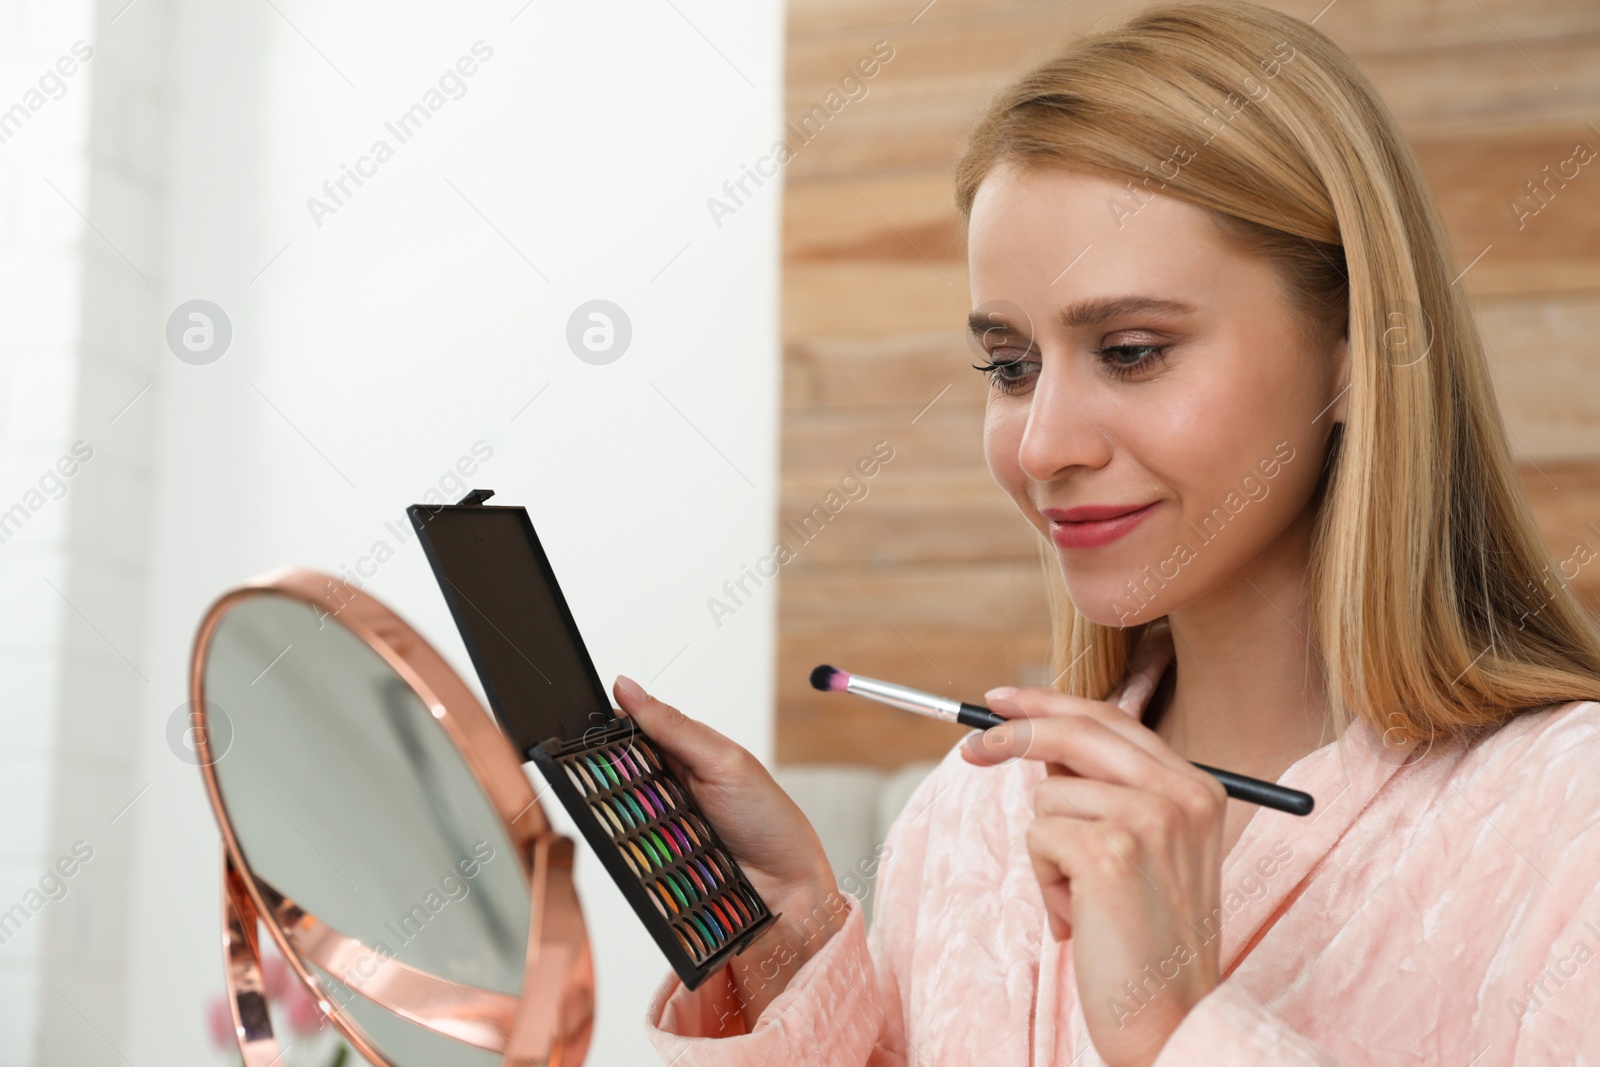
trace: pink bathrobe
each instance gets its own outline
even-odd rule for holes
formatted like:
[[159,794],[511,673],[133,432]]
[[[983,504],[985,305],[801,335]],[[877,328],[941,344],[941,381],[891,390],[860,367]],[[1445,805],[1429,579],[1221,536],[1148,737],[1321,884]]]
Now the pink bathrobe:
[[[1278,780],[1316,797],[1311,817],[1258,808],[1221,868],[1220,985],[1191,1009],[1155,1061],[1157,1067],[1208,1065],[1600,1065],[1600,703],[1585,700],[1525,713],[1474,746],[1435,743],[1425,758],[1403,767],[1360,722],[1335,742],[1300,758]],[[746,1034],[726,970],[691,994],[670,974],[647,1009],[646,1030],[664,1062],[681,1067],[888,1067],[1087,1067],[1104,1063],[1089,1041],[1074,976],[1072,943],[1052,939],[1024,839],[1042,763],[1026,759],[993,769],[968,765],[954,747],[910,801],[888,835],[869,935],[859,905]],[[1137,717],[1172,653],[1168,638],[1112,698]],[[1128,1011],[1138,1008],[1136,985],[1119,999]],[[1162,981],[1153,968],[1141,980],[1149,991]]]

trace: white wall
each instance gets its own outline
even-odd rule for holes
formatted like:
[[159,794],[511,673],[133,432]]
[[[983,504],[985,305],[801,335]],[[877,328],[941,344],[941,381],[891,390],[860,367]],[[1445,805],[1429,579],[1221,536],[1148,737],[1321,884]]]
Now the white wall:
[[[460,459],[493,450],[469,482],[531,509],[606,682],[624,671],[764,756],[770,755],[774,597],[713,626],[705,601],[774,542],[778,386],[777,275],[780,181],[770,181],[719,228],[705,203],[777,138],[781,124],[782,6],[682,0],[599,5],[245,2],[110,0],[82,18],[97,57],[85,69],[114,87],[160,85],[104,104],[81,167],[157,150],[161,171],[135,183],[103,182],[71,238],[88,264],[47,284],[81,298],[80,333],[102,325],[126,352],[99,367],[82,341],[62,341],[89,384],[48,429],[46,452],[149,384],[94,461],[128,476],[74,487],[61,514],[81,523],[81,543],[39,542],[76,565],[86,602],[104,604],[106,637],[131,663],[98,648],[98,670],[127,676],[27,768],[37,802],[61,806],[49,783],[97,725],[136,724],[97,768],[137,800],[114,826],[127,835],[125,906],[58,908],[62,923],[105,915],[95,951],[121,963],[113,990],[82,985],[76,1011],[35,1009],[39,1048],[72,1049],[72,1063],[211,1064],[201,1007],[221,989],[216,831],[195,769],[168,749],[167,722],[184,703],[189,641],[206,604],[236,581],[285,562],[359,574],[368,589],[417,624],[465,674],[471,670],[418,546],[401,538],[404,507],[441,483]],[[668,968],[591,855],[581,854],[580,885],[597,954],[600,1001],[593,1065],[653,1062],[641,1025],[647,999]],[[564,334],[573,308],[596,297],[620,304],[633,323],[632,347],[614,364],[588,365],[569,351]],[[184,363],[166,348],[166,316],[190,299],[214,301],[232,324],[231,346],[211,364]],[[494,52],[405,144],[385,129],[480,40]],[[395,153],[317,225],[306,203],[383,138]],[[25,572],[43,643],[71,617]],[[59,842],[33,830],[5,873],[23,879]],[[8,0],[0,19],[29,26],[60,5]],[[138,269],[98,289],[84,281],[92,269],[122,270],[98,230]],[[61,724],[66,701],[41,682],[31,712]],[[34,405],[19,363],[8,372],[7,412]],[[91,522],[123,569],[85,563]],[[56,194],[32,179],[17,189],[6,194],[42,211]],[[7,465],[0,501],[18,495],[31,466]],[[368,557],[380,541],[395,555],[374,570]],[[70,844],[67,826],[46,817],[39,824]],[[74,122],[64,106],[35,121]]]

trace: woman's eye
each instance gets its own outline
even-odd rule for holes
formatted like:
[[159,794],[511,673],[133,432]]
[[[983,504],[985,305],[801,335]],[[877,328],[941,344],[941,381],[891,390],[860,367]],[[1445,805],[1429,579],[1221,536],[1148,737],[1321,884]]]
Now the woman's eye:
[[[1143,373],[1165,360],[1166,346],[1127,344],[1100,348],[1095,354],[1101,357],[1108,373],[1119,379],[1127,379]],[[1131,355],[1137,358],[1125,358]]]
[[992,387],[1006,394],[1015,392],[1035,374],[1039,365],[1037,360],[1027,360],[1014,356],[1001,357],[1003,353],[1023,351],[1015,349],[996,348],[990,351],[991,361],[981,364],[973,364],[974,368],[986,374]]

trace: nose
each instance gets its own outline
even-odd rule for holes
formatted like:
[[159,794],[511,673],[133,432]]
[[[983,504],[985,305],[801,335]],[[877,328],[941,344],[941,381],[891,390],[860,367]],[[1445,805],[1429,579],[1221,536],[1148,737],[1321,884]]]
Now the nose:
[[1050,372],[1050,362],[1047,356],[1032,396],[1018,454],[1019,468],[1031,479],[1040,483],[1058,480],[1072,467],[1100,468],[1108,463],[1116,450],[1090,397],[1082,392],[1075,394],[1071,382],[1058,380]]

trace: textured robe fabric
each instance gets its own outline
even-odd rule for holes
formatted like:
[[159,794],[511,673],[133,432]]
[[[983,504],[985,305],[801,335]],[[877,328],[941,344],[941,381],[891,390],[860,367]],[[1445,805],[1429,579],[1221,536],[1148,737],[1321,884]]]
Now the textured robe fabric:
[[[1436,743],[1407,763],[1363,722],[1293,764],[1278,781],[1313,794],[1316,808],[1307,818],[1258,808],[1221,867],[1222,906],[1215,925],[1193,931],[1189,947],[1219,936],[1222,983],[1190,1009],[1155,1061],[1156,1067],[1207,1065],[1597,1065],[1600,1057],[1600,702],[1576,701],[1525,712],[1478,742]],[[989,768],[966,764],[956,746],[921,785],[890,831],[878,872],[872,932],[853,899],[845,921],[746,1033],[727,967],[692,993],[669,973],[645,1013],[647,1033],[664,1062],[681,1067],[972,1067],[1103,1065],[1087,1034],[1073,970],[1072,943],[1052,939],[1024,838],[1043,764],[1031,759]],[[1137,718],[1172,657],[1169,637],[1148,647],[1112,700]],[[1184,956],[1176,948],[1119,992],[1123,1018],[1133,1014]]]

